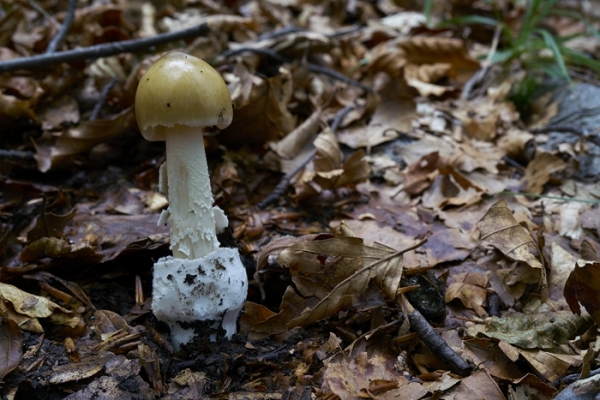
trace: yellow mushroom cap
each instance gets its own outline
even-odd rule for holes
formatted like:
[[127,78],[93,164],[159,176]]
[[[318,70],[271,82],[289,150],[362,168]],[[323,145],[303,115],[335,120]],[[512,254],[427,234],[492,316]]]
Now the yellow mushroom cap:
[[166,140],[163,127],[173,127],[178,124],[193,127],[217,126],[221,130],[230,125],[233,115],[231,98],[227,87],[219,73],[204,61],[196,57],[178,51],[174,51],[164,55],[153,64],[142,77],[136,91],[135,106],[136,119],[141,133],[147,140],[154,141]]

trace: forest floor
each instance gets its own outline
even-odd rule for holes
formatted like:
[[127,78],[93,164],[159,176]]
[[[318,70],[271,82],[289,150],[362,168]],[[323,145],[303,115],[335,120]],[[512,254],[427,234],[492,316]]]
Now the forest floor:
[[[338,399],[592,399],[600,390],[597,327],[600,322],[600,128],[599,8],[591,2],[432,1],[188,0],[168,2],[36,1],[5,4],[0,13],[0,336],[0,396],[4,399]],[[169,227],[156,224],[169,199],[157,190],[166,145],[142,139],[134,113],[135,91],[143,74],[160,56],[173,49],[207,60],[221,75],[229,88],[234,108],[233,124],[223,130],[209,129],[204,138],[214,201],[228,215],[229,227],[218,236],[222,246],[238,248],[250,283],[235,335],[229,339],[197,322],[194,339],[177,350],[171,345],[168,326],[152,315],[153,264],[170,253]]]

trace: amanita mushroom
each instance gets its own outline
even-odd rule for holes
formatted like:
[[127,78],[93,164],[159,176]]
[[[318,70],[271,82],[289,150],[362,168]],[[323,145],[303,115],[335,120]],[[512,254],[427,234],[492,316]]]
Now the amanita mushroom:
[[231,123],[233,114],[230,94],[220,74],[203,60],[181,52],[174,51],[166,54],[156,61],[142,77],[137,89],[135,101],[136,118],[142,135],[149,141],[166,141],[166,162],[160,170],[159,186],[168,196],[170,208],[162,213],[158,223],[170,222],[172,257],[161,258],[154,266],[152,309],[157,318],[169,324],[173,342],[177,347],[191,339],[194,333],[186,322],[210,320],[217,326],[221,321],[228,337],[235,333],[237,317],[247,294],[247,277],[237,249],[220,248],[215,234],[227,225],[227,218],[221,209],[214,207],[204,146],[203,128],[215,125],[222,130]]

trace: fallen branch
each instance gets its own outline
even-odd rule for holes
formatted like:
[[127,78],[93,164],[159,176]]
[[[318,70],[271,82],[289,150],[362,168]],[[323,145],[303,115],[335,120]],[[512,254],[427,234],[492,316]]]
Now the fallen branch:
[[89,121],[93,121],[97,119],[104,104],[112,87],[116,84],[117,80],[116,78],[112,78],[102,89],[100,97],[94,107],[89,117]]
[[74,18],[75,10],[77,4],[77,0],[69,0],[68,3],[67,14],[59,31],[51,41],[47,47],[46,54],[54,53],[57,49],[70,29]]
[[60,52],[40,54],[30,57],[0,61],[0,72],[4,72],[22,69],[30,69],[43,67],[64,62],[70,62],[89,58],[94,59],[129,52],[135,52],[148,49],[156,46],[175,41],[187,39],[205,35],[210,31],[208,24],[204,23],[193,27],[178,31],[166,33],[150,37],[103,44]]
[[432,353],[441,359],[449,368],[451,372],[464,377],[469,375],[471,371],[471,366],[452,349],[427,321],[419,311],[414,309],[406,299],[402,295],[402,302],[403,308],[407,314],[410,325],[413,331],[415,331],[425,346],[430,349]]

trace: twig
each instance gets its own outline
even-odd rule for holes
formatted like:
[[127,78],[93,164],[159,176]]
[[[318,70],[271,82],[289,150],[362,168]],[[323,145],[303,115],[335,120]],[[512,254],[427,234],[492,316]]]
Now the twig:
[[51,41],[47,47],[46,54],[50,54],[56,52],[57,49],[70,29],[74,18],[75,10],[77,4],[77,0],[69,0],[67,8],[67,14],[59,31]]
[[294,167],[294,169],[285,174],[270,194],[257,204],[257,208],[263,209],[276,201],[283,195],[294,176],[304,168],[312,159],[316,153],[316,151],[314,148],[307,156],[304,160]]
[[496,52],[499,41],[501,30],[502,29],[498,26],[495,31],[491,47],[486,59],[483,63],[483,67],[478,70],[471,79],[466,82],[464,86],[461,94],[461,98],[465,99],[469,99],[470,96],[473,89],[483,78],[491,66],[493,57]]
[[26,151],[6,150],[0,148],[0,159],[8,160],[27,161],[35,161],[34,153]]
[[29,69],[42,67],[63,62],[68,62],[90,58],[94,59],[127,52],[135,52],[139,51],[170,42],[206,35],[210,30],[208,24],[204,23],[187,29],[162,34],[151,37],[97,45],[79,49],[74,49],[66,51],[47,54],[42,54],[29,57],[10,60],[0,61],[0,72],[12,71],[19,69]]
[[408,313],[408,317],[411,328],[416,332],[417,332],[421,340],[432,352],[449,366],[450,371],[463,377],[469,375],[471,368],[468,363],[453,350],[425,319],[418,310],[414,310]]
[[600,200],[579,199],[566,197],[545,195],[532,193],[520,192],[504,191],[497,194],[506,196],[510,195],[515,196],[520,196],[538,198],[545,198],[555,200],[570,202],[576,202],[594,204],[600,204]]
[[[373,89],[341,73],[330,68],[321,66],[311,63],[306,63],[309,71],[329,76],[334,79],[360,88],[369,93],[373,92]],[[259,48],[243,47],[236,49],[226,51],[222,53],[223,57],[227,58],[246,52],[251,52],[269,57],[281,63],[290,63],[293,61],[271,49],[265,48]]]
[[563,132],[572,133],[580,136],[587,137],[588,133],[587,131],[574,126],[568,125],[548,125],[546,126],[530,130],[531,133],[540,133],[559,132]]
[[[294,176],[308,164],[313,158],[316,153],[316,150],[312,150],[302,162],[297,165],[294,169],[285,174],[270,194],[257,204],[257,208],[263,209],[275,202],[281,197],[286,190]],[[335,115],[330,129],[335,133],[337,130],[343,119],[354,107],[350,106],[346,106]]]
[[339,128],[339,127],[343,120],[355,107],[353,106],[345,106],[345,107],[338,111],[334,117],[331,124],[330,128],[333,133],[336,133]]
[[579,128],[575,126],[569,125],[550,125],[530,130],[531,133],[539,133],[560,132],[564,132],[571,133],[577,135],[582,139],[586,139],[599,146],[600,146],[600,137],[598,137],[597,131],[592,133],[585,129]]
[[255,41],[262,41],[266,40],[273,39],[290,34],[301,32],[305,32],[305,29],[291,25],[271,32],[267,32],[259,36]]
[[89,120],[92,121],[96,120],[103,106],[110,91],[117,81],[117,79],[113,77],[103,88],[100,97],[94,107],[90,115]]
[[56,20],[55,18],[50,15],[38,4],[33,0],[28,0],[27,3],[28,5],[43,16],[52,24],[58,29],[56,30],[60,30],[61,26]]

